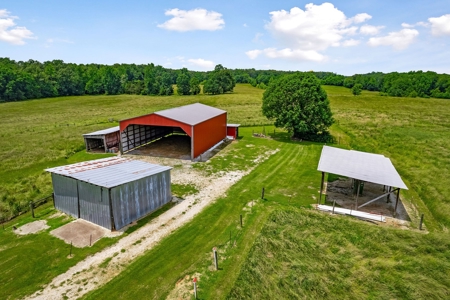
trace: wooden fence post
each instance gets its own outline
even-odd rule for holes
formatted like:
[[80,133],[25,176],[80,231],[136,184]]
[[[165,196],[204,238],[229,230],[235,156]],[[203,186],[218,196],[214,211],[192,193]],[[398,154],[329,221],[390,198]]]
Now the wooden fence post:
[[32,213],[32,217],[35,218],[34,210],[33,203],[32,201],[29,202],[31,213]]
[[422,230],[423,221],[424,217],[424,214],[421,214],[420,222],[419,227],[420,230]]

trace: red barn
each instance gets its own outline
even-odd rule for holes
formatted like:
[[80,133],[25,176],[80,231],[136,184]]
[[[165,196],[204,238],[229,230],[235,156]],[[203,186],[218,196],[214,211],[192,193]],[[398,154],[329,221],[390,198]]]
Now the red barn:
[[195,158],[226,138],[227,134],[227,112],[213,107],[198,103],[194,104],[178,107],[120,121],[121,145],[121,153],[127,152],[140,146],[151,142],[173,133],[186,133],[191,139],[191,159]]

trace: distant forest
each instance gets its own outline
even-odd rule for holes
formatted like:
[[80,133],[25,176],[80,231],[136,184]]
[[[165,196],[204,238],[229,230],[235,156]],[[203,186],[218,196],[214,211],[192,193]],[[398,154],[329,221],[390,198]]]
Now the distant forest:
[[[256,87],[265,89],[272,79],[291,72],[287,71],[244,69],[227,69],[219,65],[212,71],[205,72],[191,71],[186,69],[176,70],[150,64],[143,65],[127,64],[102,65],[98,64],[81,64],[65,63],[61,60],[55,60],[42,63],[34,60],[22,61],[15,61],[8,58],[0,58],[0,102],[4,102],[60,96],[112,94],[170,95],[174,93],[173,85],[182,82],[186,82],[186,89],[182,94],[186,95],[198,93],[197,84],[203,84],[207,93],[218,94],[230,91],[234,87],[234,83],[248,83]],[[414,71],[406,73],[374,73],[345,76],[329,72],[314,72],[324,85],[344,86],[350,88],[359,83],[364,90],[379,91],[381,95],[386,95],[400,97],[433,97],[450,99],[450,75],[431,72]],[[222,87],[216,82],[227,81]]]

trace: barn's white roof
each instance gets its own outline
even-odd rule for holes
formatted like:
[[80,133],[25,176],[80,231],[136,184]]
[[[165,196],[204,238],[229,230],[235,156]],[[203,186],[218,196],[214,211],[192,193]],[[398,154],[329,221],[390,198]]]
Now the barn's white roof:
[[172,169],[171,167],[157,165],[148,163],[142,161],[127,159],[129,158],[112,157],[108,158],[83,162],[69,165],[46,169],[46,171],[56,174],[62,175],[107,188],[118,186],[130,182]]
[[395,187],[403,189],[408,189],[388,157],[382,155],[352,150],[346,150],[327,146],[323,146],[321,155],[318,166],[318,171],[330,173],[377,184]]
[[222,114],[226,113],[226,111],[213,107],[199,103],[192,104],[183,106],[155,112],[154,114],[162,116],[183,123],[190,125],[194,125],[198,124]]
[[83,134],[83,136],[87,137],[92,136],[96,136],[109,134],[111,133],[120,131],[120,126],[116,126],[114,127],[113,127],[97,131],[91,133]]

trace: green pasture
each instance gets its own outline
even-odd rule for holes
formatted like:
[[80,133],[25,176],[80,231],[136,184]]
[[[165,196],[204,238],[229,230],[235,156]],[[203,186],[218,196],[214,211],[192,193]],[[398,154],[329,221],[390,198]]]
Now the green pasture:
[[[197,163],[193,166],[209,174],[225,170],[242,170],[255,165],[254,159],[261,154],[278,149],[276,153],[231,188],[227,194],[185,226],[179,229],[133,263],[121,274],[104,287],[90,294],[86,298],[161,298],[169,294],[178,280],[195,273],[200,273],[199,290],[202,299],[251,298],[240,286],[251,284],[258,272],[273,270],[277,272],[264,282],[274,285],[273,290],[260,289],[260,295],[274,295],[284,287],[299,298],[338,294],[353,284],[348,282],[356,278],[361,285],[349,298],[358,298],[364,291],[379,287],[373,280],[363,281],[374,277],[384,280],[380,293],[368,294],[373,298],[402,298],[394,291],[407,289],[407,284],[414,284],[411,277],[415,275],[431,287],[420,293],[413,287],[406,297],[428,298],[433,288],[438,296],[447,293],[449,284],[441,278],[442,270],[437,265],[448,268],[449,254],[441,248],[449,246],[447,229],[450,223],[449,179],[445,172],[450,168],[450,101],[435,99],[382,97],[373,92],[363,92],[361,96],[353,96],[347,88],[325,86],[336,121],[331,130],[341,147],[384,154],[391,159],[410,190],[402,193],[404,202],[414,208],[410,216],[415,225],[421,213],[425,213],[425,223],[430,235],[379,228],[372,225],[340,218],[331,219],[300,208],[316,201],[321,176],[316,170],[321,144],[292,142],[286,133],[274,129],[261,113],[262,90],[246,85],[237,85],[234,93],[222,95],[174,96],[165,97],[132,95],[63,97],[1,104],[0,160],[0,218],[10,215],[22,205],[52,193],[50,177],[42,169],[106,156],[85,152],[81,134],[117,125],[117,120],[189,103],[200,102],[228,110],[229,122],[257,126],[240,128],[241,139],[229,145],[207,163]],[[17,236],[11,231],[11,226],[24,224],[32,220],[28,213],[5,224],[6,230],[0,227],[0,276],[2,280],[0,298],[19,298],[35,291],[83,258],[113,243],[117,239],[105,239],[88,249],[79,250],[72,259],[67,259],[68,245],[49,235],[48,231],[70,221],[64,218],[48,219],[54,210],[49,203],[38,209],[37,218],[49,220],[50,229],[37,235]],[[325,223],[310,231],[300,231],[300,237],[307,237],[299,247],[311,247],[324,255],[314,257],[305,252],[306,265],[297,268],[297,261],[283,261],[293,251],[280,233],[291,231],[307,223],[293,222],[292,228],[285,225],[294,217],[311,220],[307,224]],[[280,246],[280,257],[274,256],[272,265],[251,264],[262,255],[258,246],[265,238]],[[323,269],[317,278],[307,278],[302,285],[310,293],[305,296],[285,276],[295,277],[299,270],[308,270],[317,264]],[[332,262],[338,255],[327,248],[326,239],[341,239],[343,258],[332,266],[345,269],[341,275],[320,265],[323,261]],[[211,271],[211,249],[218,246],[221,257],[219,272]],[[311,282],[339,276],[335,286],[329,289],[322,284],[313,290]],[[194,186],[174,186],[174,190],[180,197],[197,192]],[[165,207],[154,215],[144,219],[126,233],[130,233],[170,207]],[[275,228],[272,220],[284,213],[286,218],[272,234],[267,228]],[[272,139],[254,138],[252,131],[271,133]],[[385,237],[385,248],[375,247],[370,240]],[[266,189],[265,200],[258,200],[263,185]],[[361,263],[349,256],[353,249],[359,256]],[[344,232],[330,230],[334,226],[346,226]],[[374,246],[372,251],[363,251],[363,246]],[[240,213],[244,218],[243,229],[239,224]],[[389,273],[396,274],[399,279],[395,281]],[[256,201],[250,210],[248,205],[252,200]],[[391,263],[398,260],[405,264]]]

